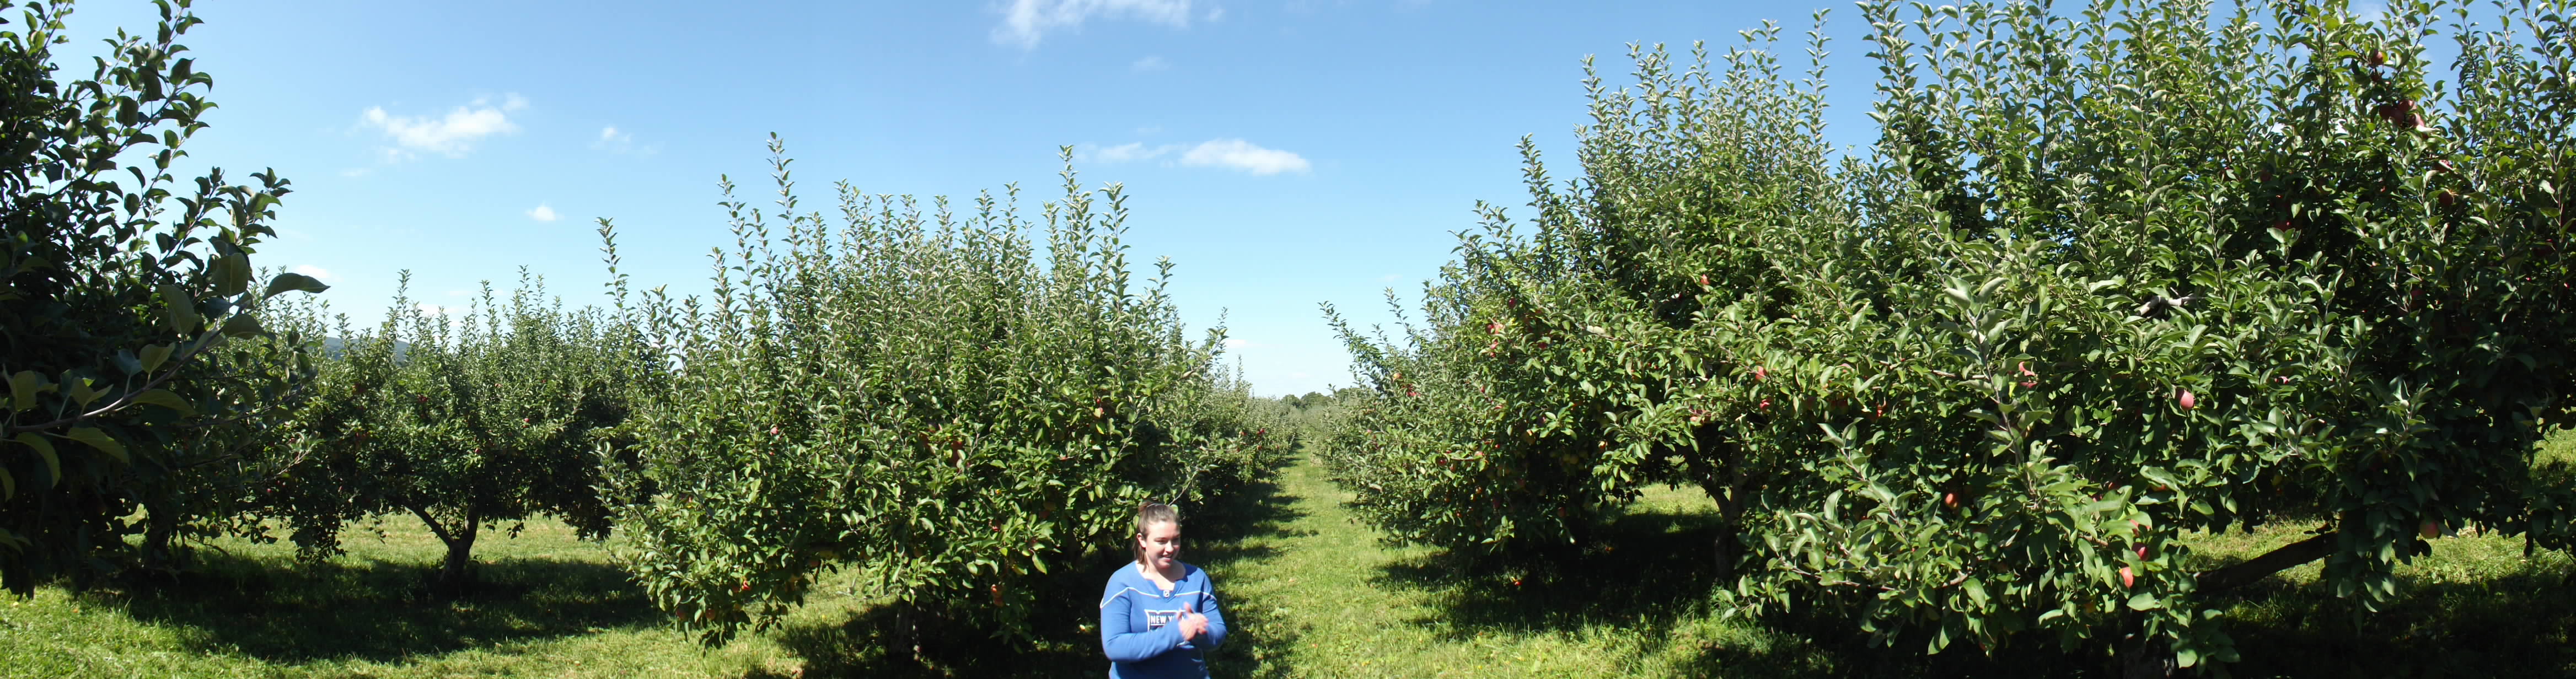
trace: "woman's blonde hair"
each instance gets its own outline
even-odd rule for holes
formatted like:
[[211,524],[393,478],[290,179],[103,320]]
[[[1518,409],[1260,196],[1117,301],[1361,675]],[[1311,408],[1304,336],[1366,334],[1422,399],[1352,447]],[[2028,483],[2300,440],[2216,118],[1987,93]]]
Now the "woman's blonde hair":
[[1146,564],[1144,548],[1142,544],[1147,528],[1151,523],[1166,522],[1178,527],[1178,512],[1173,506],[1148,500],[1137,507],[1133,533],[1130,546],[1132,559],[1139,564]]

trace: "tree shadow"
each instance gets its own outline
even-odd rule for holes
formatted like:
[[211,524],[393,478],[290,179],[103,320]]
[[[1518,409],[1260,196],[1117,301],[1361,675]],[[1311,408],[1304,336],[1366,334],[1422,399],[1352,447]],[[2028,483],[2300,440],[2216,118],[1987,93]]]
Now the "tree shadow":
[[[1077,563],[1038,583],[1048,603],[1032,614],[1041,637],[1032,643],[1012,642],[938,615],[919,615],[911,622],[916,653],[894,647],[904,624],[893,606],[873,606],[839,621],[788,625],[777,633],[780,645],[805,660],[801,677],[1099,677],[1110,669],[1096,632],[1099,619],[1097,596],[1108,574],[1131,563],[1123,545],[1103,545]],[[1215,577],[1229,627],[1225,646],[1206,652],[1212,674],[1231,677],[1285,676],[1291,673],[1278,653],[1262,653],[1261,649],[1293,647],[1297,640],[1294,630],[1271,620],[1276,605],[1240,597],[1224,589],[1224,576],[1231,566],[1274,558],[1280,552],[1267,542],[1304,533],[1289,526],[1306,513],[1293,507],[1299,497],[1285,494],[1275,482],[1261,479],[1215,502],[1193,508],[1184,518],[1189,548],[1184,557]],[[750,677],[774,676],[757,669]]]
[[2373,614],[2359,600],[2336,597],[2323,582],[2292,584],[2277,576],[2247,587],[2230,612],[2230,632],[2245,660],[2230,669],[2245,676],[2576,676],[2576,579],[2576,568],[2565,558],[2524,559],[2513,567],[2469,581],[2431,581],[2401,577],[2397,599]]
[[[1718,585],[1715,552],[1719,521],[1715,511],[1630,511],[1603,525],[1587,544],[1556,553],[1512,558],[1486,558],[1445,551],[1388,564],[1371,580],[1376,586],[1414,589],[1427,593],[1434,610],[1408,622],[1445,629],[1443,639],[1463,643],[1483,634],[1581,634],[1588,627],[1612,625],[1646,639],[1694,645],[1678,668],[1682,676],[1828,677],[1861,676],[2054,676],[2020,674],[2019,664],[1998,665],[1975,649],[1958,646],[1935,656],[1898,651],[1924,648],[1922,639],[1901,636],[1894,644],[1876,645],[1848,619],[1801,604],[1761,617],[1758,628],[1720,641],[1681,634],[1684,627],[1694,626],[1718,615],[1709,593]],[[1669,647],[1649,640],[1637,653],[1668,653]]]
[[1712,512],[1633,512],[1615,518],[1584,545],[1560,553],[1523,559],[1491,558],[1446,551],[1385,564],[1371,582],[1377,586],[1421,590],[1433,595],[1436,611],[1415,623],[1447,623],[1449,640],[1466,640],[1482,633],[1570,632],[1608,620],[1652,630],[1669,629],[1678,619],[1706,614],[1706,594],[1715,583],[1714,543],[1718,517]]
[[272,662],[356,659],[385,662],[530,639],[574,636],[659,622],[654,608],[623,571],[605,563],[508,558],[478,566],[479,584],[457,597],[435,595],[429,585],[437,566],[372,559],[362,565],[333,562],[282,567],[274,560],[202,551],[191,570],[132,578],[120,584],[81,592],[83,599],[123,606],[137,621],[190,627],[202,632],[191,640],[207,650],[221,649]]
[[[1638,512],[1617,518],[1579,552],[1515,561],[1441,552],[1388,564],[1372,584],[1425,591],[1435,610],[1410,622],[1446,628],[1445,639],[1460,642],[1485,633],[1576,633],[1588,626],[1614,625],[1647,638],[1694,644],[1676,670],[1683,676],[1826,677],[1857,676],[1906,677],[1995,676],[2121,677],[2105,638],[2065,648],[2046,635],[2025,634],[1992,651],[1958,643],[1937,654],[1924,654],[1929,630],[1913,630],[1878,644],[1841,611],[1800,602],[1759,618],[1758,627],[1719,641],[1676,633],[1717,614],[1707,597],[1715,582],[1712,554],[1716,517],[1710,512]],[[2293,584],[2277,575],[2211,603],[2228,611],[2227,628],[2243,658],[2226,669],[2236,676],[2576,676],[2576,585],[2576,562],[2552,557],[2526,560],[2500,571],[2443,581],[2402,578],[2397,599],[2374,613],[2319,582]]]

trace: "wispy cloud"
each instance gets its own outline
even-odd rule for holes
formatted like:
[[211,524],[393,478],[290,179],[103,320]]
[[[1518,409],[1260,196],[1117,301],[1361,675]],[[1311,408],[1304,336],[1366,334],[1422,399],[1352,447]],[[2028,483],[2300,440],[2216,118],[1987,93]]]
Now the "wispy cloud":
[[1140,142],[1114,146],[1094,149],[1085,154],[1087,160],[1106,163],[1118,163],[1149,159],[1163,155],[1179,148],[1177,145],[1149,148]]
[[1260,147],[1240,139],[1219,139],[1203,143],[1182,154],[1178,162],[1185,166],[1217,166],[1242,170],[1255,175],[1268,175],[1291,171],[1304,172],[1310,170],[1309,162],[1296,153]]
[[1131,63],[1131,70],[1138,72],[1148,72],[1169,70],[1170,66],[1169,62],[1160,56],[1147,56]]
[[623,154],[650,155],[658,152],[658,145],[636,145],[632,132],[610,125],[602,128],[591,146],[591,149]]
[[540,222],[551,222],[559,220],[559,215],[548,204],[542,203],[540,205],[526,212],[529,217]]
[[1182,28],[1186,28],[1191,17],[1191,0],[1012,0],[1001,11],[1003,22],[992,30],[992,39],[998,43],[1016,45],[1025,49],[1034,48],[1048,32],[1060,29],[1077,28],[1090,18],[1108,16],[1132,18]]
[[1243,171],[1255,175],[1270,175],[1285,172],[1308,172],[1311,168],[1311,163],[1297,153],[1262,147],[1241,139],[1226,138],[1213,140],[1194,145],[1175,144],[1149,147],[1140,142],[1114,146],[1090,148],[1079,154],[1082,159],[1105,163],[1121,163],[1169,157],[1173,164],[1192,167],[1219,167]]
[[520,95],[512,92],[496,103],[485,97],[455,108],[442,117],[392,115],[381,107],[370,107],[360,115],[362,124],[379,130],[392,139],[395,146],[384,149],[387,160],[409,160],[419,152],[438,153],[452,158],[465,156],[475,141],[491,135],[516,131],[517,127],[508,118],[508,114],[526,108],[528,101]]
[[305,275],[327,283],[336,284],[341,281],[341,277],[326,269],[312,264],[302,264],[290,268],[289,272]]

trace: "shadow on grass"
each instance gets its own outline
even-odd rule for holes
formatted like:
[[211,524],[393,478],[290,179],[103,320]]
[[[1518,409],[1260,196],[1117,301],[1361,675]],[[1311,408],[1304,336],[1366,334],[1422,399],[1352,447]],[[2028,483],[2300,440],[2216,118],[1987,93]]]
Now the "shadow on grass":
[[[1715,614],[1706,596],[1715,583],[1712,545],[1717,518],[1708,512],[1640,512],[1617,518],[1587,549],[1546,562],[1479,559],[1443,552],[1385,565],[1373,584],[1425,591],[1436,610],[1409,622],[1447,628],[1446,638],[1461,642],[1482,634],[1578,634],[1606,626],[1637,637],[1640,655],[1682,651],[1681,676],[1782,677],[2120,676],[2118,667],[2098,644],[2069,651],[2044,635],[2022,635],[1991,655],[1964,643],[1927,657],[1923,630],[1901,636],[1885,646],[1873,645],[1851,618],[1803,605],[1708,639],[1704,622]],[[2397,600],[2377,613],[2366,612],[2358,600],[2337,598],[2321,583],[2293,586],[2276,576],[2220,602],[2243,661],[2227,668],[2237,677],[2380,676],[2576,676],[2576,564],[2554,557],[2521,561],[2520,566],[2465,582],[2402,582]]]
[[[779,644],[806,661],[801,677],[1100,677],[1109,669],[1097,635],[1099,593],[1107,574],[1130,563],[1123,545],[1104,545],[1080,565],[1040,584],[1052,594],[1042,598],[1052,603],[1033,614],[1042,636],[1033,645],[1001,641],[986,630],[969,628],[935,616],[921,615],[914,624],[918,656],[893,649],[901,624],[892,606],[873,607],[836,623],[792,625],[779,632]],[[1231,677],[1288,676],[1281,653],[1263,653],[1263,649],[1287,649],[1297,642],[1294,631],[1269,619],[1275,604],[1238,598],[1224,591],[1224,578],[1230,566],[1272,558],[1279,552],[1266,542],[1297,534],[1287,526],[1305,514],[1292,506],[1299,499],[1267,480],[1253,483],[1219,503],[1194,508],[1184,519],[1188,544],[1184,559],[1207,570],[1215,578],[1230,630],[1225,646],[1206,653],[1212,675]]]
[[2250,587],[2229,614],[2235,619],[2230,631],[2245,658],[2231,669],[2240,676],[2459,676],[2463,677],[2576,676],[2576,596],[2576,568],[2566,559],[2555,555],[2527,560],[2468,582],[2401,581],[2397,600],[2376,613],[2366,612],[2357,600],[2336,598],[2323,583],[2290,584],[2276,577]]
[[461,597],[433,596],[426,584],[436,566],[375,560],[365,564],[290,564],[217,552],[199,552],[194,568],[171,575],[146,575],[123,584],[83,592],[84,599],[121,604],[135,620],[200,629],[199,643],[275,663],[354,658],[380,662],[445,653],[504,642],[589,634],[603,629],[655,624],[658,620],[653,607],[620,569],[601,562],[507,559],[478,566],[479,584]]

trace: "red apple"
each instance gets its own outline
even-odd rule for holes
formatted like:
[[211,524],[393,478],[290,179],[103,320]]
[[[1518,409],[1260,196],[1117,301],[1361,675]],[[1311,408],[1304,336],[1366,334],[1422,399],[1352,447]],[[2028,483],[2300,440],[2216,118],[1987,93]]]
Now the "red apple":
[[2135,577],[2130,567],[2124,566],[2118,569],[2119,574],[2124,588],[2134,588]]
[[2441,534],[2441,527],[2437,522],[2431,519],[2427,519],[2422,522],[2419,530],[2422,537],[2427,540],[2439,538]]
[[1767,368],[1757,366],[1754,371],[1754,375],[1758,381],[1763,381],[1767,380]]
[[2185,410],[2191,410],[2196,408],[2197,402],[2196,394],[2186,389],[2180,391],[2177,398],[2177,402],[2180,407]]
[[1945,493],[1943,499],[1944,505],[1953,508],[1957,507],[1958,501],[1956,493]]

